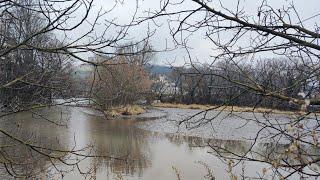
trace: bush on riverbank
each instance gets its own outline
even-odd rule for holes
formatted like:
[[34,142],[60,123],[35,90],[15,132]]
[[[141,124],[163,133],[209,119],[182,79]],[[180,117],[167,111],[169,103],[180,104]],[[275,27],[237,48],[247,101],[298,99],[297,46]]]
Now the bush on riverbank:
[[145,109],[144,109],[141,107],[137,105],[126,105],[128,106],[120,107],[113,108],[104,112],[106,113],[106,114],[111,117],[115,117],[123,115],[138,115],[144,113],[145,113]]

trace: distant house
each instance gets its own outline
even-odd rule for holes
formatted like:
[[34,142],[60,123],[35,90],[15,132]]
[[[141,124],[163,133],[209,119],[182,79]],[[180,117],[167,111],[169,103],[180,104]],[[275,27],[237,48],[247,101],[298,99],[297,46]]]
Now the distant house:
[[153,80],[153,84],[154,83],[159,85],[158,90],[162,92],[159,92],[164,95],[172,95],[178,92],[179,89],[176,84],[169,79],[167,75],[163,74],[157,74]]

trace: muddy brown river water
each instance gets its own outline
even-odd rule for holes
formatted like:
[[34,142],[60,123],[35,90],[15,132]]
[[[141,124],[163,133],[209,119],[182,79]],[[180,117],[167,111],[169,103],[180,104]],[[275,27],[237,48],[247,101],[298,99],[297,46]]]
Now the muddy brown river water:
[[[213,175],[216,180],[230,179],[230,173],[228,173],[228,165],[214,154],[209,147],[198,147],[205,144],[208,138],[239,153],[246,151],[250,144],[245,138],[249,138],[255,130],[254,126],[249,124],[247,130],[239,129],[232,131],[227,124],[217,123],[217,128],[209,130],[211,126],[198,130],[193,130],[189,135],[185,129],[179,133],[174,125],[170,125],[171,121],[166,121],[179,114],[195,113],[190,110],[165,109],[151,110],[146,114],[133,119],[128,118],[116,120],[106,120],[96,112],[86,108],[68,107],[55,107],[32,112],[21,113],[1,119],[2,128],[20,138],[42,146],[58,149],[81,149],[90,145],[90,155],[97,155],[101,157],[86,158],[80,162],[79,167],[83,172],[91,171],[91,175],[81,174],[78,170],[58,162],[56,164],[57,168],[66,172],[62,174],[56,174],[56,170],[48,159],[35,157],[36,161],[30,160],[30,174],[35,174],[36,177],[46,179],[68,179],[72,180],[83,179],[149,179],[154,180],[177,179],[177,171],[183,180],[207,179],[208,171],[204,164],[211,170]],[[238,163],[231,173],[252,177],[262,173],[262,168],[268,168],[267,164],[251,162]],[[16,155],[16,158],[24,158],[27,150],[18,146],[7,151],[8,155]],[[3,136],[0,142],[2,146],[11,143]],[[2,170],[2,179],[10,179],[3,168]],[[121,157],[127,160],[115,160],[107,157]],[[243,123],[233,124],[234,128]],[[229,135],[223,138],[223,134]],[[264,176],[268,179],[272,176]]]

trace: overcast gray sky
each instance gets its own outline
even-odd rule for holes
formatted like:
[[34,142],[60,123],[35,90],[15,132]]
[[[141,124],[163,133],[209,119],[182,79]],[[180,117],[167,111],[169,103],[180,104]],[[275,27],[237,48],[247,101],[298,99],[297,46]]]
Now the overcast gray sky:
[[[91,14],[91,19],[97,13],[99,9],[110,10],[116,3],[116,7],[104,17],[110,20],[114,18],[116,22],[123,24],[130,22],[137,6],[139,7],[138,12],[136,17],[142,17],[147,15],[145,12],[146,10],[153,11],[160,8],[160,0],[122,0],[124,2],[112,0],[95,0],[95,6]],[[155,49],[163,49],[166,45],[173,46],[172,39],[170,35],[166,17],[156,19],[157,24],[161,24],[161,28],[156,26],[150,21],[134,27],[129,32],[128,41],[136,41],[146,36],[148,24],[151,30],[157,30],[151,39],[151,43]],[[320,4],[319,0],[295,0],[291,1],[287,0],[269,0],[268,2],[272,7],[277,8],[286,7],[291,3],[295,4],[295,6],[300,15],[301,19],[305,19],[320,13]],[[201,62],[210,62],[211,58],[213,45],[209,41],[204,38],[204,31],[199,31],[192,35],[189,40],[189,45],[194,49],[191,49],[194,60],[198,59]],[[168,62],[173,62],[177,65],[183,64],[186,57],[186,51],[182,49],[177,49],[173,51],[160,53],[157,54],[155,63],[160,64],[165,64]],[[258,6],[261,4],[261,0],[241,0],[241,7],[250,15],[256,15]],[[189,0],[185,0],[184,4],[169,9],[170,11],[174,11],[184,9],[191,9],[197,7],[197,5]],[[233,10],[236,8],[237,0],[225,0],[220,2],[222,2],[223,6]],[[320,20],[318,16],[316,19],[306,22],[306,24],[309,28],[313,28],[316,22]],[[86,31],[85,25],[76,31],[75,36]],[[213,0],[212,6],[219,9],[218,1]],[[103,24],[95,30],[98,32],[103,30]],[[194,19],[201,18],[201,13],[192,18]],[[114,32],[110,31],[109,33],[111,36]],[[269,56],[269,54],[264,54],[264,56]],[[269,57],[273,57],[271,53]]]

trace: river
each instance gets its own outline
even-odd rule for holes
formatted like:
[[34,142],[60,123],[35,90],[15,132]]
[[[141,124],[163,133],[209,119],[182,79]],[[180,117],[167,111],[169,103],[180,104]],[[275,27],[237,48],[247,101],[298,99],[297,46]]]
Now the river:
[[[9,139],[3,136],[1,139],[2,151],[15,160],[28,159],[29,165],[23,168],[32,177],[47,179],[68,179],[72,180],[81,179],[150,179],[154,180],[173,179],[178,179],[177,174],[184,180],[207,179],[208,168],[216,180],[230,179],[229,165],[213,153],[211,148],[203,147],[209,139],[240,154],[247,150],[250,144],[245,138],[249,138],[257,128],[249,124],[249,129],[245,131],[238,128],[243,122],[233,123],[235,130],[220,122],[218,129],[210,129],[191,130],[189,135],[185,129],[179,132],[173,125],[165,125],[173,121],[167,121],[180,113],[186,116],[196,111],[188,110],[166,109],[157,109],[149,110],[148,113],[134,118],[126,118],[114,120],[107,120],[97,112],[86,108],[61,106],[48,108],[35,111],[15,114],[1,119],[2,129],[13,134],[18,138],[39,145],[54,149],[80,149],[89,147],[82,152],[97,156],[85,158],[79,163],[79,167],[82,172],[91,172],[90,175],[79,173],[79,169],[74,166],[68,166],[60,162],[53,161],[55,165],[47,158],[34,154],[30,155],[28,148],[21,147],[18,143],[14,143]],[[232,169],[233,174],[252,177],[262,173],[264,168],[268,168],[267,164],[251,162],[244,162],[239,164]],[[2,166],[2,179],[10,179]],[[66,156],[65,159],[76,158],[72,156]],[[271,177],[266,173],[265,178]],[[57,169],[64,173],[57,173]],[[9,143],[12,147],[6,147]],[[109,158],[116,157],[121,159]]]

